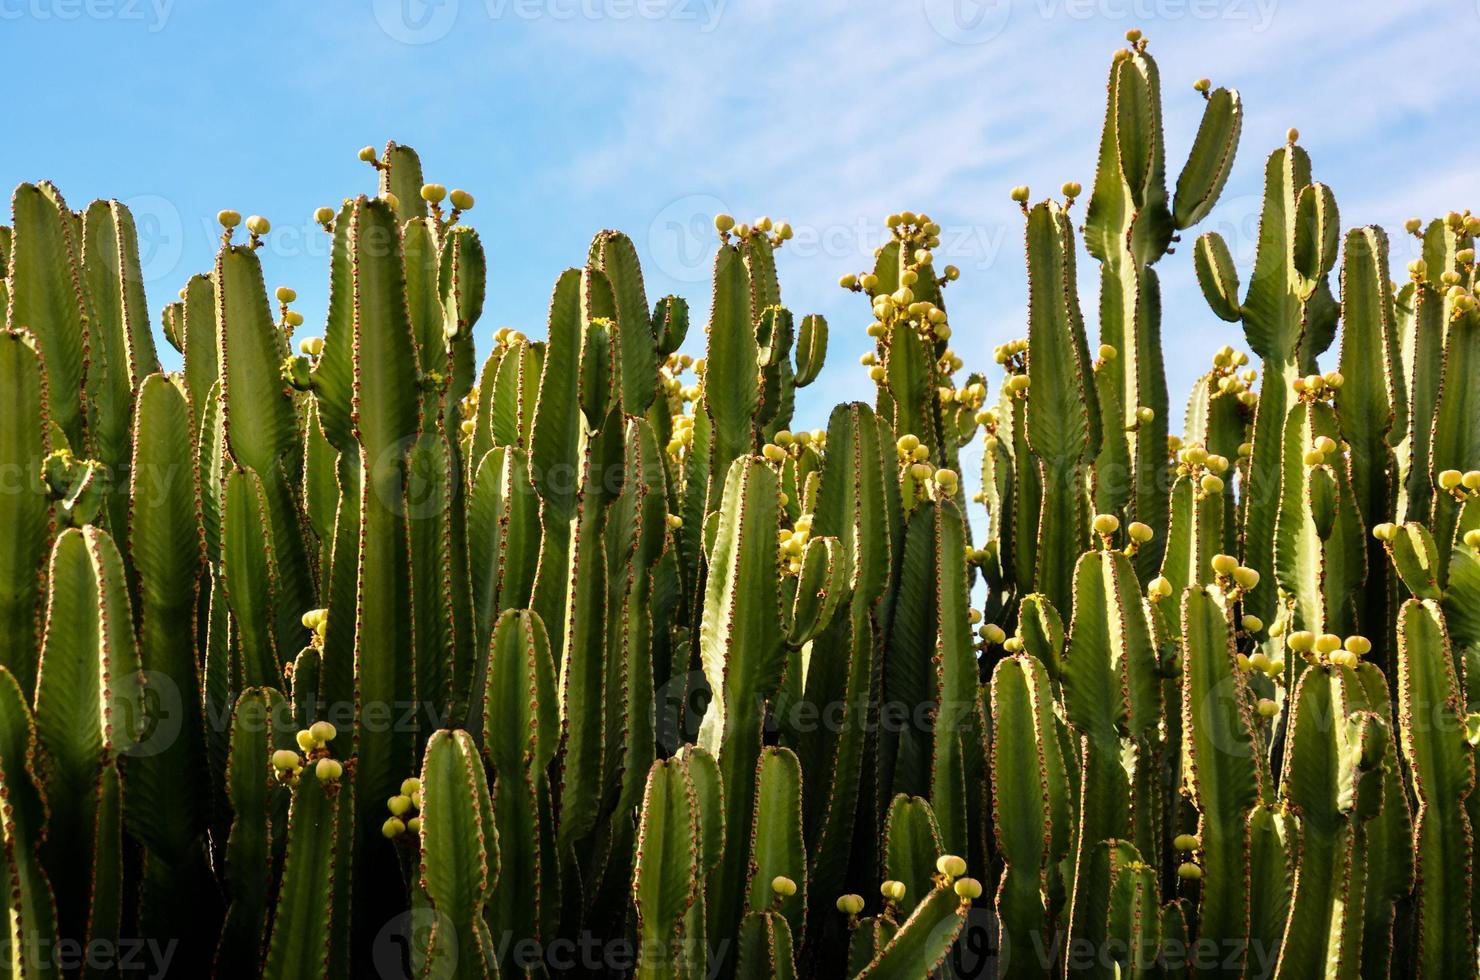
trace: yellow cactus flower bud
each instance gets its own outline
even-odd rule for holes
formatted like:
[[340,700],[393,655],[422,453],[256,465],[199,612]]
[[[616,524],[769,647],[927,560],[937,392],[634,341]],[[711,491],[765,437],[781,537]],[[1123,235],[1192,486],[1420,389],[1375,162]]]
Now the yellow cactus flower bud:
[[232,210],[222,210],[218,212],[217,219],[222,226],[229,229],[233,228],[240,224],[241,220],[241,216],[239,212]]
[[1257,712],[1260,717],[1267,719],[1272,718],[1279,713],[1279,706],[1275,700],[1263,698],[1258,701],[1257,708]]
[[381,200],[394,210],[399,210],[399,197],[392,192],[386,191],[379,194],[379,199]]
[[314,738],[323,743],[331,742],[337,735],[337,728],[330,722],[321,720],[312,724],[309,729]]
[[1250,658],[1246,654],[1238,653],[1236,656],[1236,666],[1239,671],[1247,673],[1253,669]]
[[419,779],[415,777],[411,777],[403,781],[400,788],[402,794],[414,798],[419,795],[421,788],[421,784]]
[[838,284],[842,288],[852,290],[858,286],[858,277],[854,274],[846,274],[840,277]]
[[1463,475],[1460,471],[1452,469],[1448,469],[1438,473],[1438,483],[1442,490],[1451,491],[1462,485]]
[[1213,557],[1211,561],[1211,566],[1214,572],[1220,576],[1229,576],[1233,575],[1239,566],[1237,559],[1230,555],[1224,554],[1218,554]]
[[1144,544],[1149,542],[1154,538],[1155,532],[1150,526],[1142,522],[1137,521],[1132,523],[1128,526],[1127,530],[1131,540],[1139,544]]
[[301,751],[305,753],[311,752],[316,747],[316,741],[310,731],[305,729],[297,732],[295,737]]
[[286,304],[294,302],[297,297],[296,291],[289,287],[285,286],[278,286],[275,291],[275,295],[279,302]]
[[1203,873],[1201,867],[1192,862],[1185,862],[1180,864],[1177,870],[1178,876],[1185,880],[1201,880]]
[[1253,633],[1257,633],[1263,630],[1264,625],[1261,618],[1253,614],[1245,614],[1241,619],[1241,625],[1246,632]]
[[274,752],[271,759],[274,769],[283,772],[292,771],[300,765],[301,759],[298,753],[287,749],[281,749]]
[[419,834],[422,826],[421,817],[411,817],[406,823],[407,831],[414,834]]
[[474,196],[465,190],[459,189],[455,189],[450,192],[450,202],[455,210],[460,211],[468,211],[474,208],[475,201]]
[[1195,81],[1193,85],[1195,91],[1202,93],[1208,92],[1211,87],[1211,80],[1207,78],[1202,78]]
[[1292,144],[1297,142],[1300,136],[1298,129],[1292,127],[1287,130],[1287,141]]
[[391,797],[388,801],[387,806],[390,813],[394,816],[399,817],[404,815],[411,809],[412,803],[410,796],[404,794]]
[[343,774],[343,765],[338,761],[331,758],[321,758],[315,766],[315,775],[320,783],[330,783],[337,782]]
[[865,906],[865,901],[862,896],[850,893],[840,896],[835,904],[838,911],[851,916],[857,915],[862,912]]
[[1169,597],[1173,591],[1173,587],[1169,580],[1163,576],[1157,576],[1151,580],[1147,587],[1148,595],[1157,599]]
[[1142,424],[1148,424],[1155,419],[1155,412],[1150,406],[1139,406],[1136,411],[1136,417],[1138,422]]
[[1303,454],[1302,460],[1305,466],[1312,467],[1323,465],[1326,455],[1317,449],[1311,449]]
[[1030,190],[1028,186],[1024,185],[1018,185],[1013,188],[1010,193],[1010,197],[1014,202],[1022,204],[1028,202],[1030,195]]
[[771,882],[771,886],[773,893],[784,898],[792,896],[796,894],[798,887],[794,880],[785,876],[775,876]]
[[1098,356],[1101,361],[1109,362],[1114,360],[1118,356],[1118,352],[1117,348],[1109,344],[1101,344],[1098,350]]
[[1337,445],[1334,440],[1327,436],[1320,436],[1314,442],[1314,448],[1324,455],[1328,455],[1337,451]]
[[1074,181],[1070,181],[1062,184],[1061,191],[1065,198],[1072,200],[1078,197],[1082,192],[1082,185]]
[[1290,633],[1287,639],[1287,644],[1292,651],[1299,652],[1308,652],[1314,649],[1316,637],[1311,631],[1301,630]]
[[933,472],[929,464],[916,462],[909,467],[909,475],[917,481],[923,482],[929,479]]
[[1212,474],[1206,474],[1199,480],[1199,485],[1204,492],[1210,494],[1214,494],[1222,492],[1225,485],[1223,480],[1219,477]]
[[881,895],[887,900],[894,902],[902,901],[906,893],[906,886],[904,882],[896,880],[887,880],[881,883],[880,890]]
[[1249,657],[1250,665],[1254,668],[1261,671],[1267,671],[1271,661],[1267,655],[1261,652],[1256,652]]
[[1353,654],[1359,657],[1367,655],[1372,650],[1372,643],[1368,638],[1359,635],[1347,636],[1343,643],[1344,649]]
[[423,200],[432,204],[438,204],[446,198],[447,190],[444,185],[432,183],[427,183],[422,186],[420,190],[420,195]]
[[954,881],[953,888],[956,895],[965,901],[973,901],[981,896],[983,889],[981,884],[976,878],[964,877]]
[[406,824],[400,819],[394,816],[387,819],[382,826],[382,834],[388,839],[394,839],[404,834],[407,829]]
[[316,209],[313,216],[315,223],[322,225],[327,225],[333,220],[335,213],[333,209],[327,206],[323,206]]
[[786,222],[782,222],[777,225],[775,230],[777,237],[783,241],[791,240],[794,236],[794,231],[791,225]]
[[1464,488],[1471,491],[1480,490],[1480,470],[1472,470],[1464,473],[1461,483]]
[[1024,645],[1021,638],[1017,636],[1013,636],[1004,640],[1002,644],[1004,651],[1013,654],[1019,653],[1023,651]]
[[994,645],[1002,645],[1006,640],[1006,635],[1004,630],[996,624],[986,624],[981,629],[980,634],[987,643]]
[[1236,584],[1246,590],[1251,590],[1257,586],[1260,580],[1260,575],[1257,570],[1246,566],[1238,566],[1232,573]]
[[946,280],[953,281],[959,279],[960,271],[958,267],[954,265],[947,265],[944,270]]
[[1389,542],[1395,540],[1398,534],[1399,530],[1397,526],[1390,522],[1380,523],[1373,527],[1372,532],[1373,537],[1377,540],[1385,542]]
[[1105,536],[1114,534],[1120,528],[1120,520],[1113,514],[1098,514],[1093,519],[1092,526],[1095,533]]
[[1476,550],[1480,550],[1480,527],[1466,532],[1463,537],[1463,542],[1469,547]]
[[247,218],[246,225],[250,233],[256,236],[266,235],[270,230],[271,226],[268,219],[260,215],[254,215]]
[[1408,233],[1417,235],[1422,227],[1423,224],[1420,218],[1414,217],[1405,220],[1404,227]]
[[1314,641],[1314,648],[1317,653],[1322,654],[1329,654],[1342,648],[1342,640],[1339,636],[1328,633],[1317,636]]
[[936,870],[943,876],[950,879],[957,878],[965,874],[967,867],[966,862],[958,856],[949,854],[939,856],[936,863]]
[[1200,841],[1198,837],[1194,835],[1184,833],[1176,836],[1173,842],[1174,848],[1179,851],[1192,851],[1200,847]]

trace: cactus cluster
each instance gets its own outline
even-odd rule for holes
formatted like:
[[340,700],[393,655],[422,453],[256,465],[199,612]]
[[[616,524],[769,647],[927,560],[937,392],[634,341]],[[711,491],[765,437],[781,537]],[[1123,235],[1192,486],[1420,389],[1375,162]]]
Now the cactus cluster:
[[[1466,212],[1408,225],[1423,254],[1395,284],[1382,228],[1347,230],[1294,133],[1268,160],[1258,248],[1246,291],[1224,240],[1204,233],[1182,265],[1262,364],[1225,345],[1196,384],[1174,437],[1161,346],[1159,265],[1218,202],[1240,138],[1239,94],[1198,81],[1204,116],[1169,196],[1158,69],[1138,31],[1113,59],[1095,180],[1038,203],[1020,186],[1029,282],[1026,337],[997,347],[1000,383],[962,369],[944,296],[960,271],[935,261],[941,227],[924,213],[894,213],[872,267],[839,282],[867,300],[873,403],[839,404],[819,430],[796,424],[796,396],[824,367],[829,324],[784,306],[775,262],[791,226],[719,216],[704,356],[685,354],[690,308],[676,295],[650,304],[633,242],[608,230],[555,282],[543,339],[503,327],[480,365],[474,352],[488,269],[466,192],[427,182],[410,147],[364,148],[378,188],[313,215],[332,243],[323,335],[299,339],[295,289],[267,290],[258,253],[271,222],[225,210],[215,267],[189,280],[161,319],[183,369],[161,371],[129,209],[113,200],[73,212],[52,184],[20,185],[0,237],[5,322],[0,334],[0,529],[0,857],[7,926],[0,977],[113,975],[58,954],[146,940],[170,951],[172,975],[283,978],[550,976],[916,978],[931,976],[1476,976],[1474,749],[1480,737],[1480,345],[1474,242],[1480,219]],[[1079,238],[1099,267],[1099,344],[1091,346],[1078,292]],[[980,458],[979,491],[960,475]]]

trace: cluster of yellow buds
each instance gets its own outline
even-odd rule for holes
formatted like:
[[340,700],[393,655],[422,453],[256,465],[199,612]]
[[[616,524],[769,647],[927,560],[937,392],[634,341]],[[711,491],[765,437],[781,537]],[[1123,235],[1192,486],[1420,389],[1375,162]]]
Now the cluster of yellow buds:
[[693,366],[695,360],[688,354],[673,353],[669,355],[659,369],[660,382],[664,390],[671,396],[682,397],[683,384],[680,376]]
[[1258,377],[1257,370],[1246,366],[1249,360],[1248,355],[1226,345],[1214,354],[1212,377],[1216,379],[1216,387],[1220,393],[1236,397],[1242,405],[1251,409],[1257,405],[1258,397],[1251,387]]
[[1235,557],[1227,554],[1213,555],[1211,567],[1218,579],[1219,585],[1235,600],[1256,587],[1260,580],[1260,573],[1252,568],[1240,565]]
[[784,462],[788,457],[800,457],[807,447],[815,443],[820,446],[825,439],[825,433],[820,430],[809,432],[804,430],[794,433],[788,430],[780,430],[773,436],[773,442],[763,445],[762,454],[768,461],[776,463]]
[[1005,632],[999,625],[992,623],[985,623],[978,627],[977,634],[987,646],[1004,645],[1009,641]]
[[498,328],[494,335],[494,342],[498,347],[506,348],[518,343],[526,342],[527,338],[524,333],[508,326]]
[[[1028,349],[1028,339],[1018,339],[996,346],[993,353],[995,363],[1003,366],[1012,373],[1020,373],[1026,369],[1026,353]],[[1112,353],[1114,349],[1106,345],[1101,348],[1102,352],[1108,348]]]
[[803,515],[796,520],[791,529],[778,529],[778,559],[783,575],[798,575],[802,569],[801,560],[810,537],[812,524],[812,515]]
[[1282,680],[1285,664],[1283,659],[1272,658],[1262,651],[1257,651],[1249,655],[1239,654],[1237,663],[1239,668],[1246,673],[1257,671],[1266,675],[1278,683]]
[[1173,842],[1174,850],[1187,854],[1188,860],[1178,866],[1178,876],[1187,880],[1199,880],[1202,875],[1202,869],[1195,861],[1195,852],[1201,849],[1201,839],[1195,835],[1183,833],[1176,836]]
[[1291,632],[1287,639],[1288,648],[1314,662],[1356,668],[1361,662],[1361,658],[1370,652],[1372,647],[1370,640],[1363,636],[1353,635],[1345,638],[1329,633],[1317,634],[1307,630]]
[[1440,489],[1452,495],[1458,500],[1462,501],[1480,494],[1480,470],[1473,470],[1462,473],[1453,469],[1447,469],[1440,472],[1437,476],[1437,482]]
[[[1112,514],[1102,513],[1093,517],[1092,526],[1094,532],[1100,536],[1105,548],[1111,548],[1113,538],[1121,526],[1120,518]],[[1154,530],[1147,524],[1133,520],[1126,528],[1128,542],[1124,552],[1129,555],[1134,555],[1141,545],[1148,543],[1154,536]]]
[[1329,456],[1336,453],[1340,447],[1333,438],[1322,435],[1312,440],[1311,446],[1303,455],[1303,461],[1306,466],[1313,467],[1323,465]]
[[694,417],[685,413],[678,413],[671,416],[672,428],[672,435],[665,449],[670,457],[676,461],[680,460],[684,453],[692,446]]
[[408,832],[415,834],[419,833],[421,828],[420,812],[422,803],[422,787],[419,779],[414,776],[403,781],[399,794],[388,799],[387,806],[390,816],[382,825],[382,832],[385,837],[393,840]]
[[896,444],[897,454],[901,467],[920,482],[929,479],[933,471],[927,462],[930,455],[929,448],[920,441],[918,437],[912,434],[906,434],[899,437]]
[[301,313],[290,309],[290,304],[297,300],[297,292],[288,286],[278,286],[275,291],[275,296],[279,303],[279,326],[290,337],[294,329],[304,323],[304,318]]
[[1196,493],[1199,499],[1208,494],[1222,493],[1225,487],[1225,479],[1223,475],[1230,469],[1230,461],[1222,455],[1208,453],[1204,447],[1198,444],[1182,444],[1179,439],[1175,453],[1177,476],[1188,476],[1198,480]]
[[328,615],[327,607],[309,610],[301,616],[301,624],[312,633],[310,641],[314,647],[321,647],[326,632]]
[[272,755],[271,762],[274,773],[280,783],[296,786],[306,765],[313,764],[315,778],[327,787],[336,786],[343,774],[343,765],[337,760],[331,758],[326,745],[338,735],[335,726],[326,721],[320,721],[297,733],[296,740],[303,755],[290,749],[277,750]]
[[940,387],[937,392],[942,405],[949,405],[954,404],[975,412],[981,409],[986,400],[987,392],[985,385],[979,382],[973,382],[963,387],[958,389],[947,386]]
[[1333,371],[1325,375],[1313,374],[1297,379],[1292,383],[1292,387],[1302,401],[1312,402],[1330,400],[1344,383],[1344,377],[1338,372]]
[[317,357],[321,355],[324,347],[324,341],[322,337],[304,337],[299,341],[298,348],[301,353],[311,357]]
[[794,230],[788,222],[774,222],[770,217],[762,216],[750,224],[738,223],[731,215],[722,213],[715,216],[714,225],[719,234],[721,241],[728,244],[732,234],[743,242],[753,236],[767,236],[772,248],[778,248],[794,236]]

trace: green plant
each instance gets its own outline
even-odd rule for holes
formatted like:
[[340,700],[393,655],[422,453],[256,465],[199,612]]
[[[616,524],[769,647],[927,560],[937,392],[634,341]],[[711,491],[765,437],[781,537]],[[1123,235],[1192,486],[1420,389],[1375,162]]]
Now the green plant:
[[[162,318],[183,369],[162,373],[145,306],[131,214],[116,201],[73,212],[51,184],[21,185],[0,242],[7,313],[0,340],[0,470],[27,475],[0,492],[0,861],[9,926],[2,976],[71,976],[57,950],[153,940],[184,976],[281,977],[582,975],[915,978],[957,974],[988,948],[1001,975],[1475,976],[1475,749],[1480,733],[1480,321],[1471,214],[1408,223],[1423,251],[1402,288],[1389,281],[1389,238],[1376,226],[1346,232],[1294,131],[1268,161],[1258,254],[1247,291],[1216,232],[1197,238],[1190,263],[1216,316],[1240,324],[1262,370],[1225,345],[1189,395],[1182,436],[1172,436],[1161,346],[1159,283],[1179,236],[1213,209],[1231,169],[1243,115],[1238,93],[1198,81],[1205,113],[1169,201],[1159,78],[1145,38],[1134,31],[1112,65],[1098,164],[1081,231],[1100,270],[1098,344],[1091,346],[1077,290],[1076,184],[1037,204],[1021,186],[1029,287],[1027,337],[1000,345],[998,395],[954,353],[938,223],[914,211],[894,214],[872,267],[840,282],[869,300],[873,402],[837,405],[823,430],[793,428],[798,394],[824,367],[830,325],[783,306],[776,263],[791,226],[720,216],[704,357],[683,353],[691,318],[683,298],[648,299],[634,243],[609,230],[556,282],[542,339],[503,327],[480,367],[473,348],[488,272],[468,193],[427,182],[410,147],[365,148],[379,191],[315,213],[332,243],[324,336],[298,339],[294,289],[267,291],[258,252],[271,223],[225,210],[215,268],[190,279]],[[980,492],[961,480],[981,430]],[[1340,331],[1339,363],[1317,367]]]

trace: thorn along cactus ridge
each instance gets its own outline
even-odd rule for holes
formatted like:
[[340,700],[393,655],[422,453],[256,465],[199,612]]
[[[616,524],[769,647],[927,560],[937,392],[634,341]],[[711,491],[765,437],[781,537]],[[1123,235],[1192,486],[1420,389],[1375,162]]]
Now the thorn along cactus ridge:
[[[1145,37],[1134,31],[1112,61],[1096,174],[1047,201],[1014,187],[1027,250],[1027,323],[995,352],[1001,381],[967,371],[945,294],[957,278],[930,214],[895,212],[871,265],[843,276],[874,397],[805,421],[796,396],[825,366],[830,324],[784,305],[777,268],[793,232],[784,221],[716,216],[712,291],[702,332],[682,297],[649,297],[633,241],[608,230],[554,283],[545,329],[481,328],[488,267],[469,191],[428,181],[409,146],[366,147],[367,192],[313,212],[330,252],[327,319],[308,331],[294,285],[266,282],[259,251],[274,233],[270,217],[222,209],[219,254],[160,314],[183,369],[161,372],[129,208],[108,200],[74,211],[51,183],[21,184],[0,237],[5,323],[0,329],[0,533],[0,869],[7,914],[0,977],[71,978],[56,950],[171,948],[171,976],[237,978],[581,976],[896,978],[979,976],[1476,977],[1476,749],[1480,728],[1480,338],[1474,241],[1480,218],[1462,210],[1404,226],[1420,256],[1395,277],[1388,231],[1346,228],[1295,133],[1269,157],[1258,246],[1247,286],[1217,233],[1179,242],[1216,204],[1240,141],[1241,98],[1205,79],[1177,97],[1203,103],[1197,132],[1163,134],[1161,83]],[[1215,316],[1242,326],[1249,353],[1219,341],[1178,422],[1164,379],[1160,297],[1164,277],[1199,281]],[[1098,309],[1086,317],[1077,269],[1087,254],[1099,267]],[[1165,139],[1188,150],[1169,190]]]

